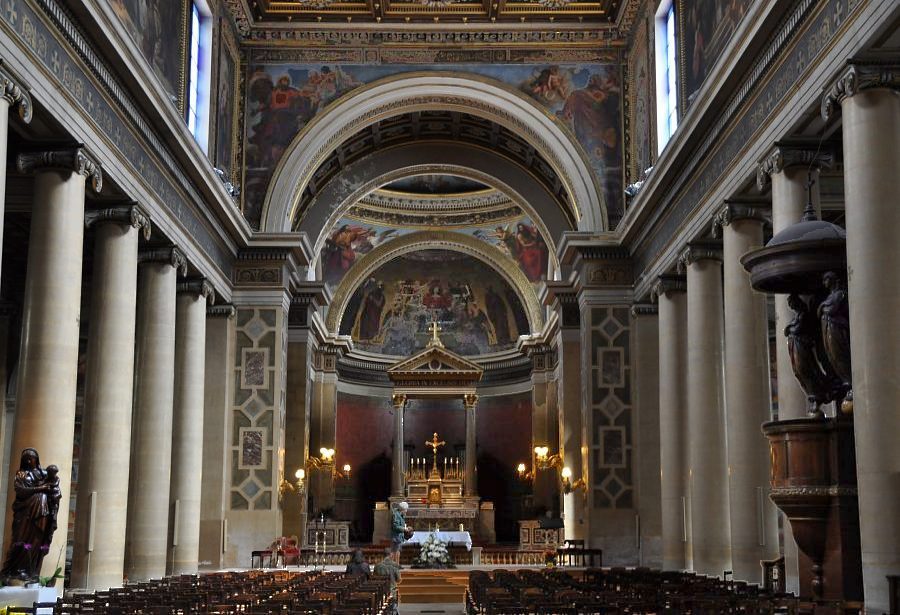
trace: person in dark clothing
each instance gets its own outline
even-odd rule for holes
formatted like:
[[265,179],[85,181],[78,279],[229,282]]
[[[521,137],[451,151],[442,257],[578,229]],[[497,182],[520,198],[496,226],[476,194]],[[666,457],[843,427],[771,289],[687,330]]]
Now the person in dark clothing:
[[349,575],[356,576],[363,576],[367,579],[371,576],[371,572],[369,564],[365,560],[363,553],[361,549],[356,549],[353,553],[350,561],[347,565],[345,572]]

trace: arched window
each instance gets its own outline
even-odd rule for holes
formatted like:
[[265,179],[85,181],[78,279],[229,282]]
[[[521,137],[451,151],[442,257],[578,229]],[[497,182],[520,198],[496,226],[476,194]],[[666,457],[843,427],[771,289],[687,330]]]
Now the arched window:
[[203,151],[207,152],[208,142],[210,95],[211,53],[211,26],[212,22],[211,14],[206,0],[192,0],[191,9],[190,49],[187,120],[188,127]]
[[660,4],[656,13],[656,36],[655,49],[658,152],[661,152],[675,131],[678,123],[677,68],[676,20],[674,0],[663,0]]

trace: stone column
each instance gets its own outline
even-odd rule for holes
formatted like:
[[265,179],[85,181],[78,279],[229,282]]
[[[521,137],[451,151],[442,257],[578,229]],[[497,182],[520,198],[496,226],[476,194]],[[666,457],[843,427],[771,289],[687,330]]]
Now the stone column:
[[[14,459],[10,449],[11,443],[12,430],[14,423],[14,406],[7,403],[7,391],[9,390],[10,372],[7,368],[8,357],[16,350],[10,348],[10,333],[16,322],[16,306],[10,302],[0,300],[0,457],[7,465],[11,460],[17,464],[19,459]],[[11,484],[5,480],[0,480],[0,505],[5,505]],[[12,512],[4,507],[0,512],[0,529],[5,528],[8,515],[11,519]]]
[[[532,388],[532,432],[531,451],[537,446],[548,446],[554,453],[559,445],[559,399],[558,383],[551,369],[551,349],[545,344],[539,343],[525,346],[523,349],[531,360],[532,366],[531,378]],[[533,468],[529,468],[533,473],[533,496],[534,508],[554,511],[558,506],[559,489],[556,471],[537,471]]]
[[229,490],[226,483],[227,467],[231,460],[229,422],[234,385],[235,333],[235,307],[229,304],[208,306],[206,328],[203,440],[203,478],[200,499],[199,569],[218,570],[224,568],[225,536],[225,511],[230,507]]
[[307,475],[300,492],[293,491],[285,496],[283,516],[284,535],[303,537],[307,514],[307,492],[309,481],[307,462],[309,454],[311,410],[310,405],[310,372],[313,342],[315,337],[314,329],[310,325],[319,309],[327,305],[331,298],[329,287],[323,282],[304,282],[302,290],[295,292],[290,305],[288,317],[288,341],[286,377],[285,468],[285,479],[297,486],[296,471],[303,468]]
[[694,570],[702,575],[718,576],[732,567],[729,507],[729,480],[727,467],[723,375],[723,313],[721,249],[713,244],[697,242],[688,245],[680,259],[679,268],[687,271],[687,383],[689,446],[689,478]]
[[897,230],[900,226],[900,210],[897,206],[896,184],[900,171],[900,64],[850,63],[826,95],[822,107],[825,120],[841,105],[846,209],[847,253],[855,431],[861,547],[866,612],[883,612],[890,608],[887,575],[900,575],[900,451],[896,437],[900,430],[900,315],[900,246],[897,241]]
[[473,497],[477,496],[477,488],[476,459],[477,455],[476,426],[476,408],[479,397],[475,394],[466,394],[463,399],[465,408],[465,442],[466,446],[465,455],[464,496],[469,497]]
[[176,287],[178,275],[186,273],[186,261],[179,249],[171,247],[145,251],[139,255],[138,294],[134,401],[131,437],[132,446],[127,517],[125,571],[130,582],[141,582],[164,576],[166,571],[169,512],[168,492],[170,488],[172,425],[174,390],[176,319]]
[[693,568],[693,561],[688,501],[687,394],[687,315],[686,280],[681,276],[668,275],[660,277],[653,288],[652,295],[658,302],[659,324],[659,395],[660,463],[662,534],[662,567],[667,570],[681,570]]
[[[310,456],[318,456],[321,448],[336,448],[337,376],[337,361],[345,349],[327,340],[319,345],[314,351],[314,369],[311,379],[312,390],[310,399],[311,409],[310,444],[309,451]],[[335,502],[334,478],[330,468],[325,471],[312,471],[308,476],[312,499],[313,512],[334,507]],[[403,447],[401,439],[398,453],[401,472],[403,465]],[[395,479],[392,471],[392,496],[395,492]]]
[[392,460],[392,468],[391,497],[400,498],[404,497],[404,450],[403,446],[404,438],[404,412],[407,399],[405,395],[399,394],[394,394],[392,398],[394,421],[394,432]]
[[[583,383],[581,370],[583,349],[580,326],[576,328],[565,326],[560,331],[558,342],[560,369],[560,432],[559,443],[564,466],[572,470],[572,482],[586,476],[583,453],[586,448],[583,438]],[[562,495],[562,508],[564,524],[565,538],[590,540],[589,526],[590,522],[590,514],[586,507],[586,495],[583,491],[578,490]],[[553,477],[554,482],[558,481],[558,470],[545,472]],[[592,427],[587,427],[588,434],[592,431]]]
[[18,155],[17,168],[22,173],[36,173],[23,306],[22,342],[20,351],[16,415],[12,446],[13,456],[10,473],[17,471],[20,452],[29,446],[38,450],[43,465],[58,465],[62,497],[60,510],[61,530],[57,532],[50,548],[43,561],[42,574],[48,576],[52,574],[66,547],[65,523],[70,495],[75,414],[83,251],[85,183],[89,177],[96,192],[102,189],[102,170],[81,148]]
[[756,583],[761,582],[761,561],[778,557],[777,509],[768,496],[770,475],[770,454],[767,440],[760,430],[761,424],[771,419],[771,401],[766,294],[753,291],[747,274],[740,263],[740,258],[748,252],[763,247],[764,210],[755,205],[729,201],[716,215],[713,232],[723,237],[723,250],[725,325],[725,389],[728,466],[730,475],[730,512],[733,570],[735,579]]
[[90,317],[88,324],[87,360],[78,491],[77,496],[71,586],[80,589],[101,590],[122,586],[123,578],[131,440],[123,434],[131,434],[135,343],[135,310],[136,306],[139,229],[143,229],[144,239],[150,239],[150,220],[138,206],[132,205],[87,212],[85,226],[96,227]]
[[30,123],[33,108],[31,98],[19,80],[10,73],[9,68],[0,64],[0,254],[2,254],[5,202],[5,196],[7,165],[7,155],[9,120],[9,110],[13,107],[17,108],[20,119],[26,123]]
[[[834,156],[828,145],[823,146],[818,141],[804,140],[779,141],[757,167],[757,184],[761,191],[771,179],[772,191],[772,215],[773,233],[777,233],[800,220],[810,195],[818,212],[820,192],[818,178],[820,169],[831,167]],[[793,318],[793,312],[788,308],[786,295],[775,295],[776,324],[776,358],[778,419],[802,418],[808,414],[806,396],[793,374],[787,345],[784,341],[783,330]],[[814,182],[810,189],[810,179]]]
[[214,300],[214,291],[206,279],[195,279],[179,283],[176,304],[175,383],[172,431],[171,482],[169,499],[172,510],[172,524],[168,541],[173,550],[166,571],[172,575],[197,573],[198,568],[200,517],[200,497],[203,478],[203,421],[205,378],[206,316],[207,303]]
[[638,509],[640,522],[638,530],[640,565],[660,569],[662,561],[661,476],[660,447],[661,441],[660,423],[659,364],[660,360],[658,310],[655,305],[636,305],[631,308],[632,323],[633,373],[632,377],[634,405],[637,411],[636,421],[637,425]]

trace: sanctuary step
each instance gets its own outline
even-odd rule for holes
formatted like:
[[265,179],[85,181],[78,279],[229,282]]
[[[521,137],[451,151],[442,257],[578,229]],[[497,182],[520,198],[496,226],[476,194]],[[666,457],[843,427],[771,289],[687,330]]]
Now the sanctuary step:
[[468,587],[469,572],[458,570],[412,570],[404,568],[401,575],[401,581],[399,585],[400,604],[462,604]]

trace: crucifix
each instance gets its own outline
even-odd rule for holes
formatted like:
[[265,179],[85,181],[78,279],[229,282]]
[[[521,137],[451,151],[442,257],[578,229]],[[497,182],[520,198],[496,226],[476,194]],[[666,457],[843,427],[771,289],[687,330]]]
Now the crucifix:
[[429,332],[433,335],[429,343],[429,346],[438,346],[442,347],[443,345],[439,337],[439,334],[442,330],[440,326],[437,321],[432,321],[428,328]]
[[431,441],[426,441],[425,445],[431,447],[433,450],[433,466],[431,472],[431,477],[439,477],[438,467],[437,460],[437,448],[446,444],[444,441],[438,441],[438,436],[437,432],[434,432],[433,437]]

